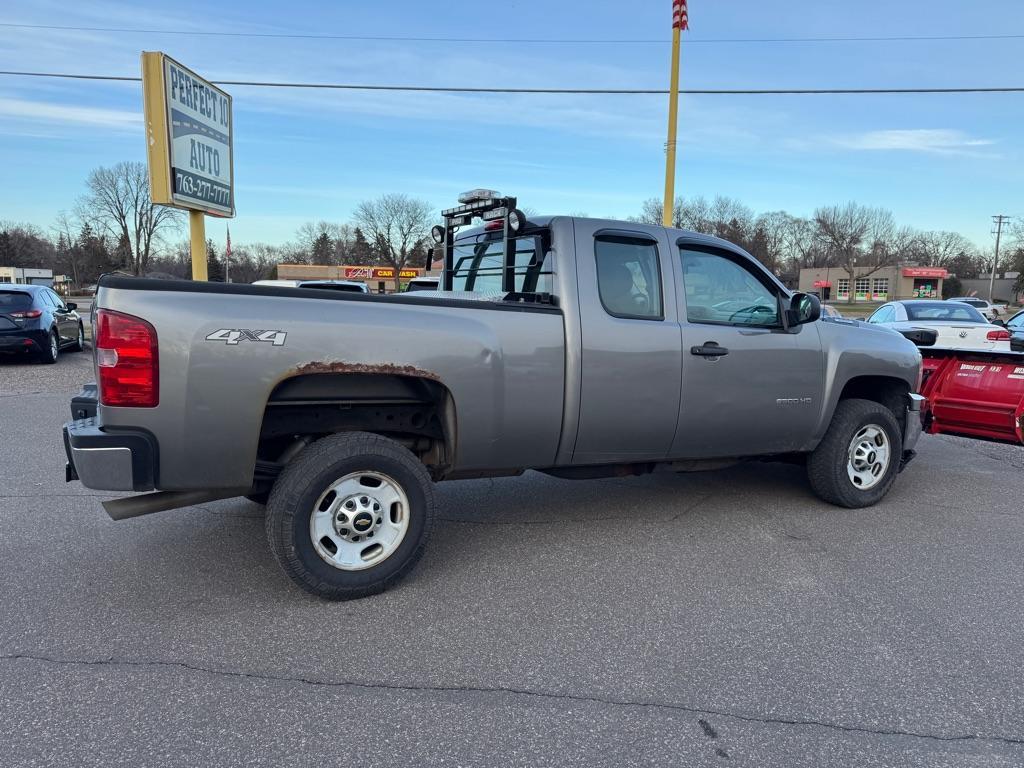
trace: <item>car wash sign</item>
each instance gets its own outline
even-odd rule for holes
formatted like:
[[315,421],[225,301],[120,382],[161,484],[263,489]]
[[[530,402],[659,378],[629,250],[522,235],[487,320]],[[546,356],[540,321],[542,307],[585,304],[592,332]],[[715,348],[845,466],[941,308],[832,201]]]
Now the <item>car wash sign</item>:
[[234,216],[232,99],[228,94],[164,54],[142,53],[144,104],[152,201],[156,203],[223,216]]

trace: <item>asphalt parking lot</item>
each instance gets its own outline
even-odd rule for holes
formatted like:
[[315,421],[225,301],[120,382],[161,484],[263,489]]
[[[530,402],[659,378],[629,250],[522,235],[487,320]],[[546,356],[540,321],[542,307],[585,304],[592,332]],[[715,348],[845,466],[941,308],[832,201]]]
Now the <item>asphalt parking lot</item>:
[[98,504],[107,495],[65,483],[60,431],[69,398],[92,375],[89,354],[65,354],[55,367],[0,360],[0,606],[0,743],[4,766],[306,765],[1024,766],[1024,503],[1024,449],[925,436],[918,456],[880,507],[854,512],[830,508],[812,497],[797,467],[755,463],[711,473],[575,482],[538,475],[440,485],[442,519],[418,568],[397,590],[345,605],[321,602],[292,587],[273,561],[263,535],[262,508],[244,500],[229,500],[114,524]]

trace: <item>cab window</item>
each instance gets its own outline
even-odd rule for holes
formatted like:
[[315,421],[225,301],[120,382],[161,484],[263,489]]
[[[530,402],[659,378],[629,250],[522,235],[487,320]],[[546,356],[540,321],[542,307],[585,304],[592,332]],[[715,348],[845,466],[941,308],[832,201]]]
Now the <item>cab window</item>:
[[641,236],[635,237],[606,234],[599,234],[595,240],[595,253],[599,296],[604,309],[614,317],[645,320],[663,320],[662,289],[657,243]]
[[[505,252],[501,232],[486,232],[456,240],[453,248],[454,264],[452,275],[452,289],[458,291],[470,291],[484,293],[502,293]],[[553,289],[551,257],[547,250],[546,237],[538,234],[522,236],[511,239],[515,262],[513,291],[529,293],[551,293]]]
[[769,327],[781,326],[778,293],[758,275],[737,259],[717,251],[681,246],[680,253],[682,264],[687,321],[693,323]]

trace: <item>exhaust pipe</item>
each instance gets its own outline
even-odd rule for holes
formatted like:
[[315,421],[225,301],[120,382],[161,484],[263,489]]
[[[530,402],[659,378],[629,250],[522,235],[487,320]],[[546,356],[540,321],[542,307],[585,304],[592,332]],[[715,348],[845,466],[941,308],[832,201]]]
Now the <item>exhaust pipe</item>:
[[102,502],[102,506],[112,520],[118,521],[221,499],[238,497],[244,495],[246,491],[230,490],[196,490],[194,491],[163,491]]

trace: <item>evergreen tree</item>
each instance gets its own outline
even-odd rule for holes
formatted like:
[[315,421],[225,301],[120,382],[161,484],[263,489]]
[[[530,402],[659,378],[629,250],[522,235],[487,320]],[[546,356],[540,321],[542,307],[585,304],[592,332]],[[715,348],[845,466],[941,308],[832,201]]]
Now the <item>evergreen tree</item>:
[[12,266],[14,259],[14,249],[9,232],[6,229],[0,232],[0,265],[5,266]]
[[323,265],[331,264],[333,259],[334,244],[326,232],[321,232],[319,236],[314,240],[312,248],[312,261],[314,264]]
[[225,282],[225,277],[223,262],[218,258],[214,242],[210,238],[207,242],[208,280],[211,282]]
[[352,247],[349,252],[346,263],[353,265],[366,265],[371,263],[372,256],[371,247],[364,234],[361,228],[356,227],[354,233],[354,241]]

